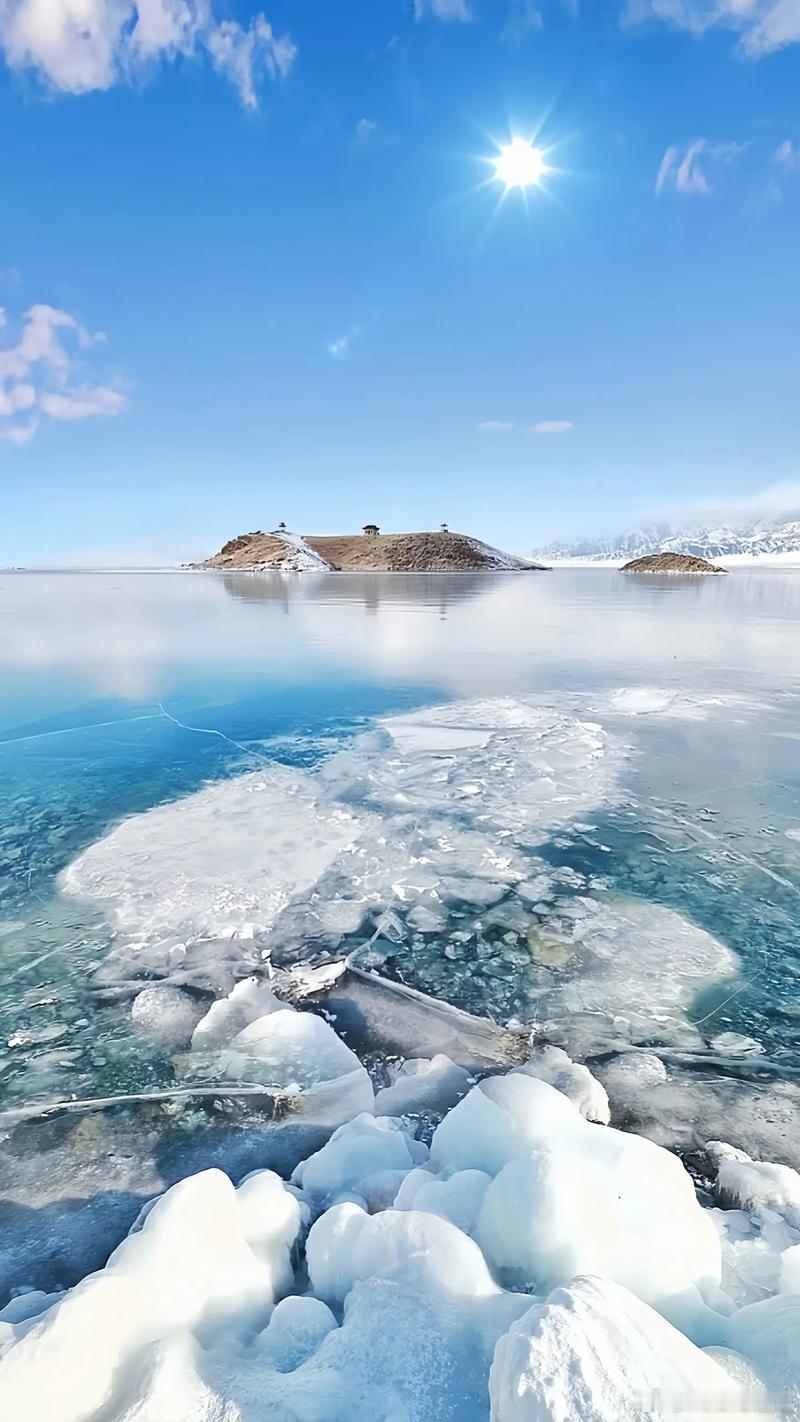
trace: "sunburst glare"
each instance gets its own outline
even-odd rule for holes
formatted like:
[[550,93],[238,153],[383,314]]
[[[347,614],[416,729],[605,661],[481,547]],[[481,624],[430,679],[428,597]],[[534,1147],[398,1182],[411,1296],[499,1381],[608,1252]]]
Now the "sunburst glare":
[[538,186],[548,169],[543,150],[520,136],[515,136],[510,143],[501,146],[497,157],[491,160],[493,164],[496,178],[503,183],[506,191],[515,188],[524,190],[532,186]]

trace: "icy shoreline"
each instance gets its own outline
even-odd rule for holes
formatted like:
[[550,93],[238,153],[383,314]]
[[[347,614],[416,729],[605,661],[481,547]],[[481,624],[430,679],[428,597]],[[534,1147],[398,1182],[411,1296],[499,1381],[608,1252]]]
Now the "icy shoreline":
[[215,1053],[233,1081],[240,1070],[293,1097],[300,1114],[322,1127],[322,1140],[281,1175],[262,1167],[234,1184],[219,1168],[190,1175],[145,1207],[105,1266],[62,1295],[17,1296],[0,1316],[0,1412],[17,1422],[185,1422],[293,1422],[297,1419],[368,1422],[561,1422],[673,1417],[676,1411],[768,1419],[800,1407],[800,1176],[785,1167],[756,1164],[731,1147],[711,1143],[705,1152],[720,1208],[701,1204],[679,1159],[650,1142],[608,1126],[608,1098],[590,1073],[553,1048],[535,1049],[517,1065],[480,1081],[444,1054],[395,1063],[389,1085],[379,1090],[325,1017],[293,1008],[256,980],[244,980],[199,1021],[191,1049],[202,1060]]

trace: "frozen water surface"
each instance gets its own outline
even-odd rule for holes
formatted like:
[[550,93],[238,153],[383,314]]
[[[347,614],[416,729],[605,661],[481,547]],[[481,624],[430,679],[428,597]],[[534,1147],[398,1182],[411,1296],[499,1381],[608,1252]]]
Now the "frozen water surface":
[[[800,575],[766,570],[710,580],[636,582],[599,570],[540,575],[425,576],[48,574],[0,576],[0,1291],[42,1290],[1,1321],[0,1400],[9,1416],[176,1418],[375,1417],[376,1378],[386,1418],[633,1417],[644,1393],[684,1408],[702,1392],[744,1415],[769,1415],[766,1393],[797,1400],[800,1113],[800,739],[798,714]],[[80,1343],[102,1320],[118,1380],[79,1366]],[[190,1175],[147,1216],[104,1273],[73,1287],[104,1262],[151,1198]],[[702,1210],[678,1165],[634,1132],[681,1151],[703,1182]],[[475,1080],[511,1068],[508,1085],[475,1098]],[[70,1376],[58,1403],[36,1391],[49,1376]],[[185,1248],[201,1237],[204,1246],[181,1282]],[[405,1321],[388,1361],[385,1343],[398,1315]],[[278,1172],[232,1191],[249,1171]],[[147,1301],[162,1298],[173,1332]]]

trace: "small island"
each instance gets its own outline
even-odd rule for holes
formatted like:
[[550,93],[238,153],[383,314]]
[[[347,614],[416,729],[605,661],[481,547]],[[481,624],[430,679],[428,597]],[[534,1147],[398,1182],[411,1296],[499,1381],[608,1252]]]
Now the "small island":
[[678,573],[701,574],[721,574],[728,571],[697,556],[678,553],[664,552],[639,557],[623,565],[621,571],[628,573]]
[[283,524],[268,533],[257,531],[241,535],[227,542],[218,553],[193,567],[208,569],[296,572],[407,572],[544,571],[542,565],[498,549],[477,538],[453,532],[444,523],[438,531],[382,534],[377,524],[368,523],[360,534],[312,536],[293,533]]

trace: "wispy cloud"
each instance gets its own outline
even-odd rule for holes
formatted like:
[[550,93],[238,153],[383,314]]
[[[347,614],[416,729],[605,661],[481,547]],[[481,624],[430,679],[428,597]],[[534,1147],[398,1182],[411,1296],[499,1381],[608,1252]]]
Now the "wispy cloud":
[[[0,438],[18,446],[28,443],[38,430],[42,418],[73,421],[92,416],[113,416],[128,408],[128,396],[119,386],[91,379],[89,351],[106,340],[103,333],[91,333],[69,313],[45,304],[30,307],[17,326],[16,340],[0,348]],[[5,334],[11,327],[5,311],[0,311],[0,324]]]
[[783,172],[789,174],[800,174],[800,145],[794,145],[790,139],[785,139],[775,151],[772,158],[773,164]]
[[0,0],[0,48],[10,69],[33,70],[49,89],[76,94],[108,89],[118,82],[137,82],[155,62],[206,54],[214,68],[234,84],[245,107],[257,108],[259,84],[264,77],[274,80],[287,76],[297,52],[290,38],[277,36],[263,13],[254,14],[246,28],[233,19],[215,21],[207,0],[78,0]]
[[762,215],[765,210],[783,203],[786,181],[800,174],[800,146],[795,146],[790,139],[785,139],[772,153],[766,176],[760,188],[754,194],[749,205],[750,210],[757,215]]
[[713,143],[705,138],[698,138],[684,145],[673,144],[666,149],[659,166],[655,184],[655,194],[661,196],[666,190],[671,189],[685,195],[709,196],[712,190],[706,172],[708,165],[730,165],[747,146],[740,143]]
[[515,428],[513,422],[498,420],[485,420],[477,423],[476,428],[484,432],[505,433],[512,431]]
[[574,428],[574,422],[566,420],[545,420],[537,423],[531,426],[531,432],[540,435],[558,435],[566,433]]
[[349,328],[342,336],[330,342],[327,347],[329,355],[338,360],[344,359],[348,355],[353,344],[360,334],[360,328],[355,325]]
[[755,59],[800,41],[800,0],[629,0],[622,16],[625,23],[635,24],[656,20],[684,29],[697,36],[702,36],[711,28],[727,29],[738,34],[737,49],[741,57]]
[[414,14],[417,22],[430,17],[446,22],[455,21],[465,23],[471,22],[472,13],[465,0],[414,0]]
[[355,133],[356,141],[360,144],[364,144],[370,141],[374,136],[377,129],[377,125],[376,121],[365,117],[361,117],[356,124]]
[[543,16],[533,0],[512,0],[506,21],[501,31],[501,41],[513,48],[518,48],[533,34],[543,29]]

